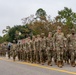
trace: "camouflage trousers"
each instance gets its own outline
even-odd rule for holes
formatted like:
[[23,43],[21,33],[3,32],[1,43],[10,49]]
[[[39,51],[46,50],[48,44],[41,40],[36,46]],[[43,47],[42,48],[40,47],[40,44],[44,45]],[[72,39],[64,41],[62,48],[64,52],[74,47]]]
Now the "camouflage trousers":
[[17,54],[17,53],[14,49],[12,54],[13,58],[14,62],[15,61]]
[[10,49],[9,51],[8,49],[8,57],[10,60],[11,53]]
[[34,61],[34,50],[33,50],[31,51],[30,52],[30,60],[32,64]]
[[63,55],[64,53],[63,48],[58,48],[56,52],[57,52],[57,61],[63,61]]
[[23,60],[23,54],[24,56],[22,49],[20,52],[20,60]]
[[37,50],[35,51],[34,52],[34,58],[35,62],[39,63],[40,61],[39,51]]
[[27,61],[30,62],[30,51],[26,52],[27,57]]
[[18,56],[18,60],[20,60],[20,51],[17,51]]
[[27,59],[27,55],[25,50],[24,52],[24,55],[23,58],[25,62]]
[[43,63],[46,61],[46,51],[45,50],[41,50],[39,53],[40,57],[40,62]]
[[66,52],[68,51],[64,51],[63,55],[63,59],[66,63],[67,59],[67,53]]
[[75,62],[76,58],[76,50],[70,50],[71,60],[71,62]]
[[48,62],[52,62],[53,52],[53,50],[47,50],[47,60]]

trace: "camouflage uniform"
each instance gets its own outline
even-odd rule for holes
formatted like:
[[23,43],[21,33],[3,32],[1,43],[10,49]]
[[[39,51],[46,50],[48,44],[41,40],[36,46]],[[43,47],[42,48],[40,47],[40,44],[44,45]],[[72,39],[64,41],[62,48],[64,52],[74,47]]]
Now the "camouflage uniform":
[[23,60],[26,61],[27,59],[26,48],[26,42],[23,47],[23,52],[24,50],[23,55]]
[[14,62],[15,61],[17,54],[17,45],[15,44],[14,43],[12,47],[11,50],[12,48],[12,54]]
[[35,53],[34,51],[36,58],[36,62],[39,63],[40,63],[40,55],[39,54],[41,46],[40,47],[41,43],[41,40],[40,35],[37,35],[37,38],[35,40]]
[[68,49],[68,43],[67,38],[64,38],[64,47],[63,58],[66,63],[68,59],[67,55]]
[[35,58],[34,54],[35,48],[35,37],[34,35],[30,43],[31,45],[30,57],[30,59],[31,63],[35,62],[34,56]]
[[68,39],[69,48],[69,52],[71,61],[71,64],[74,68],[75,66],[76,54],[76,36],[75,31],[76,30],[72,29],[72,35],[71,33]]
[[[63,59],[64,47],[64,34],[61,32],[56,32],[53,37],[53,41],[54,43],[53,46],[55,51],[56,49],[56,53],[57,57],[54,58],[58,60],[56,60],[58,66],[61,67],[62,67],[63,63]],[[61,29],[61,27],[56,28],[60,31]]]
[[41,44],[40,55],[40,61],[42,65],[43,65],[46,60],[46,36],[45,38],[44,33],[40,34],[42,35],[41,41],[40,46]]
[[[52,63],[53,51],[53,40],[51,35],[53,34],[50,32],[49,33],[49,34],[46,40],[46,44],[47,48],[46,49],[47,55],[48,65],[52,66],[51,61]],[[50,34],[50,38],[49,36]]]
[[30,41],[31,43],[30,38],[27,38],[26,47],[26,51],[27,57],[27,61],[30,62],[30,54],[31,49],[31,45]]
[[7,49],[7,45],[5,44],[2,45],[2,51],[1,49],[2,56],[5,56],[6,54]]
[[24,52],[23,43],[21,46],[21,51],[20,55],[22,62],[24,59]]
[[18,44],[17,51],[18,56],[18,60],[20,60],[20,44]]

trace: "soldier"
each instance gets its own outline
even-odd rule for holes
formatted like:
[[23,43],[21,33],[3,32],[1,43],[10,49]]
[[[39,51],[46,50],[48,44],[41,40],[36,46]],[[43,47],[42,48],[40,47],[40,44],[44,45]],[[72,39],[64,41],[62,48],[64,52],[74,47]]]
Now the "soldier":
[[40,46],[41,44],[40,55],[40,61],[43,66],[45,61],[46,61],[46,56],[45,58],[46,54],[46,38],[44,33],[41,33],[41,41]]
[[12,51],[13,61],[15,61],[17,54],[17,45],[14,40],[13,43],[11,50],[12,48]]
[[75,66],[76,54],[76,36],[75,29],[72,29],[72,31],[69,37],[68,38],[69,50],[70,57],[71,61],[71,64],[74,68]]
[[50,31],[46,40],[46,45],[47,49],[46,47],[47,57],[48,65],[52,66],[52,62],[53,52],[53,44],[52,33]]
[[60,66],[60,69],[63,65],[63,54],[64,50],[63,52],[64,48],[64,35],[61,31],[61,27],[59,25],[57,28],[57,32],[54,34],[53,39],[53,45],[54,49],[56,52],[57,57],[56,58],[57,60],[56,61],[59,68]]
[[27,62],[30,62],[30,56],[31,46],[30,41],[31,43],[30,37],[28,37],[26,43],[26,50],[27,58]]
[[23,58],[25,62],[27,58],[26,51],[26,43],[25,41],[23,48],[24,53],[23,53],[24,55]]
[[39,58],[40,54],[39,56],[41,45],[40,47],[41,43],[41,40],[40,35],[37,35],[37,38],[35,40],[35,53],[34,51],[36,58],[36,63],[40,63],[40,56]]
[[20,41],[17,48],[18,59],[20,62]]
[[23,44],[21,44],[21,47],[20,56],[22,62],[24,59],[24,53]]
[[32,36],[31,45],[30,57],[30,59],[31,63],[35,62],[34,57],[35,45],[35,36]]
[[7,48],[7,44],[5,42],[2,46],[2,51],[1,49],[2,56],[5,56],[6,54]]

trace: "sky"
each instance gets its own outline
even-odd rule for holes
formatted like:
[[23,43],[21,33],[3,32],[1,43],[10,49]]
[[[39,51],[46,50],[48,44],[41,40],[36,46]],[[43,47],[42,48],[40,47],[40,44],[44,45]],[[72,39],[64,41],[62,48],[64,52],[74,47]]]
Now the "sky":
[[6,26],[11,26],[11,27],[15,25],[22,25],[22,23],[21,19],[29,16],[32,14],[35,14],[37,10],[37,9],[42,8],[45,10],[48,15],[51,15],[51,18],[55,18],[53,17],[57,16],[59,10],[63,10],[65,6],[66,7],[70,8],[74,11],[72,12],[76,12],[76,0],[0,0],[0,36],[4,35],[2,34],[2,30],[6,28]]

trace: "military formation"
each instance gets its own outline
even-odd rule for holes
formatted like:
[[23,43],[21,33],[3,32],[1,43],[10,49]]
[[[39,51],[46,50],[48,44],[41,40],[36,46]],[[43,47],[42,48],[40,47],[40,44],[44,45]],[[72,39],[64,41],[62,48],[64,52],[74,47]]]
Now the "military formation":
[[10,58],[12,55],[14,62],[17,56],[18,58],[18,60],[21,61],[29,62],[34,63],[45,65],[43,64],[48,63],[46,64],[50,66],[55,65],[52,63],[55,63],[58,67],[62,68],[64,65],[64,63],[71,64],[71,66],[75,67],[76,65],[76,36],[75,29],[72,29],[70,34],[67,34],[65,37],[60,26],[58,26],[55,34],[53,36],[52,32],[49,32],[47,38],[44,33],[41,33],[41,35],[32,36],[32,40],[30,37],[28,37],[25,39],[25,43],[23,44],[20,43],[20,42],[16,44],[15,45],[15,41],[8,49],[8,57]]

